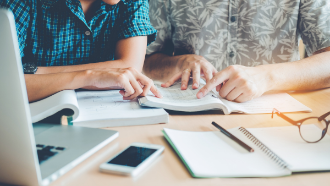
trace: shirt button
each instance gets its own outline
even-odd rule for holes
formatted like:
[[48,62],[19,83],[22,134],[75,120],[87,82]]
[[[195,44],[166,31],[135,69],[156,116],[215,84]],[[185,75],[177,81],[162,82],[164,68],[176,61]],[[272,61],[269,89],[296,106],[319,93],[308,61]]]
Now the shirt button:
[[233,51],[229,53],[229,57],[233,58],[235,55],[235,53]]
[[86,31],[85,34],[87,36],[89,36],[91,34],[90,31]]
[[235,22],[236,21],[236,17],[234,16],[231,17],[231,22]]

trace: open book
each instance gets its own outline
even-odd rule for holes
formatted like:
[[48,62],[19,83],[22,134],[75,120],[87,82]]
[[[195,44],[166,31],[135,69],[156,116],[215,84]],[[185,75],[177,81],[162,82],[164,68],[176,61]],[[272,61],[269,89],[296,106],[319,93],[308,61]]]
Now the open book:
[[196,95],[199,90],[205,85],[205,81],[201,80],[199,88],[194,90],[192,88],[191,82],[190,82],[187,90],[181,90],[181,83],[177,82],[169,88],[162,88],[159,83],[154,83],[160,92],[163,96],[162,100],[150,94],[147,96],[139,99],[139,103],[143,106],[158,107],[170,110],[189,112],[193,112],[206,110],[221,109],[225,114],[229,114],[234,112],[250,114],[267,113],[271,113],[274,107],[282,112],[293,112],[302,111],[311,112],[312,110],[301,103],[286,93],[267,93],[256,99],[246,102],[242,103],[232,102],[222,98],[214,91],[209,92],[205,97],[201,99],[197,99]]
[[32,122],[37,122],[64,109],[70,109],[74,111],[72,125],[79,126],[96,128],[107,127],[153,124],[160,123],[168,123],[169,119],[168,113],[166,113],[164,109],[156,108],[149,108],[141,107],[136,100],[128,101],[123,100],[118,90],[100,91],[80,91],[76,92],[73,90],[65,90],[39,101],[30,104],[30,108],[32,117]]
[[[165,128],[163,132],[166,138],[179,156],[193,177],[205,178],[210,177],[273,177],[290,175],[294,172],[317,171],[323,171],[330,170],[330,136],[326,135],[319,143],[307,143],[300,138],[298,126],[289,126],[287,127],[253,128],[246,129],[242,127],[230,129],[228,131],[255,150],[252,154],[219,131],[207,132],[194,132],[174,130]],[[314,125],[310,125],[310,135],[322,133],[314,131],[320,129]]]

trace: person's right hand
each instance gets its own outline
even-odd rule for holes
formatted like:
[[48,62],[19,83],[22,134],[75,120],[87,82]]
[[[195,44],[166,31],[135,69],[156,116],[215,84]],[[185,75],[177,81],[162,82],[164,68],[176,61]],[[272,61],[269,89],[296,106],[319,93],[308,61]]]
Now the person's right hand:
[[135,98],[139,96],[146,96],[150,90],[156,97],[161,98],[162,96],[154,85],[152,80],[147,77],[133,68],[115,68],[111,69],[97,69],[89,70],[85,71],[86,83],[87,81],[85,88],[91,87],[95,87],[101,89],[109,89],[115,87],[125,89],[120,91],[121,96],[122,95],[124,100],[130,100]]
[[192,76],[193,80],[193,84],[192,88],[195,89],[199,88],[200,77],[203,76],[207,82],[212,79],[214,74],[218,72],[217,71],[214,66],[203,57],[198,55],[192,54],[188,54],[190,55],[182,55],[178,61],[177,67],[179,68],[179,72],[176,74],[165,83],[161,85],[161,86],[165,88],[169,87],[175,83],[175,82],[181,78],[181,90],[186,90],[188,87],[188,83],[191,76]]

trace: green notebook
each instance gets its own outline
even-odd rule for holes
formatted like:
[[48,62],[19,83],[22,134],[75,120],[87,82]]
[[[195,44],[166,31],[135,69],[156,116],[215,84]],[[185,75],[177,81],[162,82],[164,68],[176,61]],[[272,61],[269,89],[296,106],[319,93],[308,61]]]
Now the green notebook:
[[165,137],[175,151],[181,159],[184,164],[187,168],[190,173],[193,177],[198,178],[198,176],[194,175],[194,174],[191,170],[188,165],[185,161],[183,157],[181,155],[176,147],[171,140],[167,135],[165,131],[164,130],[162,131]]

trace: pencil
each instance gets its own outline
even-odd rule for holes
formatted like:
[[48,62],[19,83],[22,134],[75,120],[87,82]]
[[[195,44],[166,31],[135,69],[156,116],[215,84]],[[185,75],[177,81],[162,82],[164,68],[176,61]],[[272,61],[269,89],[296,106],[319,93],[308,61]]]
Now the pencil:
[[232,134],[228,131],[219,125],[215,122],[213,120],[212,125],[213,125],[217,128],[224,134],[231,139],[237,143],[242,147],[248,151],[250,152],[254,152],[254,149],[249,146],[237,138]]

